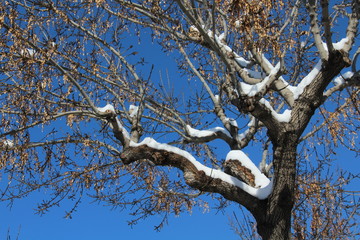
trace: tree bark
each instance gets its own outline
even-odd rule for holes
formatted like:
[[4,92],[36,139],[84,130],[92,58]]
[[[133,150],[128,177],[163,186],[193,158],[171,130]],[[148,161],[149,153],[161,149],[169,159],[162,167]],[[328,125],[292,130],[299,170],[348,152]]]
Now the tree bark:
[[275,175],[273,191],[267,200],[263,201],[263,209],[262,214],[260,211],[260,216],[255,216],[259,235],[265,240],[275,240],[290,239],[291,229],[291,213],[294,205],[295,191],[296,161],[296,154],[298,135],[296,134],[288,132],[273,142],[274,166],[274,177]]

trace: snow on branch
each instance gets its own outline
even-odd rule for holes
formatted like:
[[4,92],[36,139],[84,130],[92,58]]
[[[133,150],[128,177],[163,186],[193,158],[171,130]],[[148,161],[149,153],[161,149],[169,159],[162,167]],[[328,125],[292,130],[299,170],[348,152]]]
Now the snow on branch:
[[[147,146],[148,147],[155,150],[161,150],[167,152],[162,154],[168,156],[158,165],[170,165],[168,166],[176,165],[180,168],[183,168],[185,178],[190,175],[192,175],[188,172],[195,169],[197,173],[202,172],[208,177],[215,179],[221,180],[221,181],[241,189],[252,196],[261,199],[266,199],[270,194],[272,190],[272,182],[264,176],[262,176],[252,168],[249,170],[260,179],[256,179],[257,187],[253,187],[240,180],[239,179],[224,172],[223,171],[211,168],[204,165],[198,161],[188,152],[176,147],[156,142],[153,138],[145,138],[142,142],[138,143],[130,142],[130,147],[136,148],[137,147]],[[183,157],[181,161],[185,159],[186,163],[174,163],[177,161],[175,159],[170,157],[169,153],[179,156]],[[140,160],[140,159],[129,161],[127,154],[122,154],[122,158],[126,164],[133,161]],[[142,151],[135,156],[140,157],[140,155],[145,153]],[[155,157],[159,157],[159,154],[155,154],[154,153]],[[243,159],[242,154],[239,158]],[[238,155],[235,159],[239,159]],[[244,162],[248,161],[245,158]],[[151,158],[150,155],[146,157]],[[251,165],[247,164],[246,167]],[[153,160],[154,162],[157,160]],[[170,162],[163,162],[168,161]]]
[[113,130],[115,137],[121,141],[124,146],[128,145],[130,140],[130,136],[129,132],[125,129],[116,115],[117,115],[115,109],[112,104],[107,104],[106,106],[98,108],[96,108],[100,116],[105,117],[106,119],[110,124],[110,126]]
[[291,110],[288,109],[284,110],[284,112],[280,114],[276,112],[270,104],[266,99],[262,98],[259,102],[265,106],[269,111],[271,111],[272,116],[279,122],[290,122],[291,118]]
[[[224,40],[225,35],[224,33],[217,36],[216,34],[214,37],[217,44],[221,47],[225,49],[227,53],[232,54],[233,54],[235,60],[237,64],[244,68],[248,66],[251,62],[240,56],[236,53],[233,50],[233,49],[226,44],[225,43],[225,38]],[[208,33],[210,37],[211,36],[214,34],[211,31]]]
[[115,113],[115,109],[111,104],[107,104],[106,106],[98,108],[97,109],[101,114],[105,114],[110,113],[117,114]]
[[129,107],[129,111],[130,117],[135,117],[138,113],[139,107],[134,105],[130,105]]
[[1,148],[10,149],[14,148],[14,142],[12,140],[6,139],[4,139],[0,141],[0,146]]
[[315,79],[316,75],[320,72],[322,65],[322,60],[319,60],[318,62],[309,74],[303,78],[299,84],[295,87],[292,87],[293,94],[294,96],[294,100],[298,99],[299,97],[303,92],[305,88],[306,87]]
[[346,79],[350,79],[354,74],[355,73],[349,71],[345,73],[340,76],[336,77],[333,81],[335,85],[336,86],[340,86],[338,85],[344,84]]
[[228,131],[225,129],[221,127],[215,127],[210,129],[204,130],[199,130],[195,129],[188,125],[187,124],[186,129],[190,137],[200,138],[204,138],[214,136],[219,134],[220,133],[225,135],[229,137],[231,137]]
[[265,79],[258,83],[254,85],[246,84],[248,83],[240,82],[240,84],[241,88],[245,95],[249,96],[250,97],[257,95],[258,93],[262,93],[266,92],[266,88],[268,88],[272,82],[276,79],[275,76],[279,71],[280,69],[280,62],[275,66],[277,67],[272,68],[271,72],[270,73]]

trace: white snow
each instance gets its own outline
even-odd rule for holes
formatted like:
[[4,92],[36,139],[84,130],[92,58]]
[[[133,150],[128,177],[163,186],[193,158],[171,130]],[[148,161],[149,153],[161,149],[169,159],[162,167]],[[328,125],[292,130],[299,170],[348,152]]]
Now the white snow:
[[298,85],[294,88],[292,88],[292,89],[294,96],[294,100],[298,99],[298,98],[303,92],[306,86],[307,86],[313,81],[316,76],[320,71],[321,70],[322,62],[320,59],[319,61],[308,75],[304,77]]
[[241,57],[236,54],[235,55],[235,60],[240,66],[244,67],[250,64],[250,61],[246,60],[245,58]]
[[[338,42],[334,43],[332,43],[334,49],[336,50],[340,50],[344,48],[344,45],[348,43],[348,38],[346,37],[342,39]],[[328,51],[328,47],[326,43],[327,42],[322,42],[322,44],[325,50]]]
[[271,63],[270,65],[272,69],[269,75],[270,76],[265,77],[265,79],[260,82],[256,84],[252,85],[242,82],[240,82],[240,84],[241,88],[244,93],[245,94],[250,97],[254,96],[262,90],[266,85],[270,79],[270,77],[277,73],[279,71],[280,67],[280,62],[274,67],[272,67]]
[[[227,45],[223,43],[224,34],[220,34],[219,36],[215,35],[215,40],[218,45],[219,43],[219,46],[223,47],[226,51],[234,54],[235,60],[241,67],[246,67],[249,63],[250,65],[250,61],[247,60],[240,56],[236,53]],[[213,33],[211,31],[211,36],[208,32],[209,37],[210,36],[211,38]]]
[[[126,139],[130,139],[130,135],[128,131],[123,127],[119,119],[118,118],[117,116],[116,119],[116,120],[118,127],[119,128]],[[112,128],[114,127],[112,126],[111,126]]]
[[231,118],[227,118],[224,120],[230,123],[230,125],[231,125],[235,127],[238,127],[237,121],[235,119]]
[[240,150],[233,150],[228,153],[226,157],[226,161],[231,160],[236,160],[240,162],[242,166],[243,166],[250,170],[251,172],[255,177],[255,186],[258,188],[265,186],[267,186],[270,182],[270,181],[256,166],[249,158],[245,153]]
[[284,110],[284,112],[280,114],[275,111],[270,104],[266,99],[262,98],[259,102],[263,104],[270,110],[272,115],[277,121],[282,122],[290,122],[291,118],[291,110],[288,109]]
[[231,136],[227,130],[221,127],[217,127],[205,130],[199,130],[195,129],[188,125],[186,127],[188,132],[191,137],[195,137],[199,138],[204,137],[208,137],[214,135],[218,132],[221,132],[225,134],[230,137],[232,137]]
[[14,142],[12,140],[6,139],[2,141],[3,146],[6,148],[13,148],[14,146]]
[[98,111],[102,113],[104,113],[108,111],[113,112],[111,113],[115,113],[115,110],[113,106],[114,105],[108,104],[106,106],[99,108],[97,108]]
[[130,146],[136,147],[137,146],[146,145],[152,148],[163,150],[177,154],[181,155],[191,162],[199,171],[203,171],[207,176],[214,178],[220,179],[223,181],[240,188],[251,195],[260,199],[265,199],[271,194],[272,190],[272,181],[260,188],[254,188],[248,185],[234,177],[227,174],[222,171],[205,166],[199,162],[188,152],[173,146],[156,142],[153,138],[145,138],[142,142],[138,143],[130,142]]
[[338,42],[337,43],[333,43],[333,45],[334,49],[339,50],[343,49],[345,44],[349,43],[348,42],[348,38],[346,37],[342,39]]
[[218,37],[220,41],[224,40],[225,38],[225,33],[221,33]]
[[333,80],[335,85],[338,86],[336,85],[340,85],[344,83],[346,81],[344,80],[352,77],[354,73],[350,71],[349,71],[345,73],[340,76],[337,77]]
[[129,107],[129,111],[130,117],[133,117],[137,115],[139,107],[134,105],[130,105]]
[[[130,139],[130,135],[128,131],[123,127],[118,117],[116,117],[116,122],[117,126],[121,131],[125,138]],[[104,113],[108,111],[113,112],[111,113],[116,113],[115,109],[112,104],[107,104],[106,106],[101,108],[97,108],[97,109],[100,113]],[[113,130],[114,128],[113,124],[110,124],[110,126]]]
[[[336,50],[340,50],[344,48],[344,45],[348,43],[348,38],[346,37],[342,39],[338,42],[332,44],[334,49]],[[328,51],[328,48],[326,43],[324,42],[322,42],[322,44],[325,50]]]
[[192,25],[191,27],[190,25],[189,31],[192,32],[199,32],[199,30],[195,27],[197,26]]
[[24,49],[26,50],[22,49],[20,52],[20,54],[23,56],[32,57],[36,54],[36,50],[28,48]]

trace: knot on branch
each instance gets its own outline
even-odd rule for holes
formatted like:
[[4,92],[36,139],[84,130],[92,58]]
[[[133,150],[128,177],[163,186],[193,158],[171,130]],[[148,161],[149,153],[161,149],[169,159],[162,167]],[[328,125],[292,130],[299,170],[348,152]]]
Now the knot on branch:
[[137,147],[129,147],[125,149],[124,150],[121,154],[120,157],[123,163],[126,165],[130,164],[139,160],[147,159],[148,160],[154,160],[154,159],[151,152],[145,150],[144,147],[146,146],[141,146]]
[[203,36],[202,36],[200,32],[195,26],[191,26],[189,29],[188,34],[189,37],[194,41],[208,48],[210,48],[210,45],[205,41]]
[[256,98],[254,97],[244,96],[240,96],[239,106],[238,107],[240,111],[246,114],[247,113],[254,111],[256,102]]
[[115,109],[111,104],[107,104],[105,107],[97,108],[97,114],[107,119],[114,119],[116,117],[116,113]]

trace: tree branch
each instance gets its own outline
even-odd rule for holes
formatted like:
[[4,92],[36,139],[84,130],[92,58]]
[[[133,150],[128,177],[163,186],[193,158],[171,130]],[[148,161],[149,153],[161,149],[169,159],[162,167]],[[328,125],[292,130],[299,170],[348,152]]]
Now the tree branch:
[[[189,153],[174,147],[164,144],[160,144],[149,138],[138,144],[131,144],[130,147],[126,148],[120,156],[124,164],[127,165],[137,161],[146,160],[150,161],[157,166],[168,166],[175,167],[183,171],[185,180],[188,185],[198,190],[206,192],[219,193],[227,199],[241,204],[251,211],[256,211],[256,209],[260,203],[258,196],[264,197],[268,195],[265,192],[269,191],[266,187],[258,189],[251,187],[237,179],[221,171],[206,167],[192,157]],[[264,195],[259,194],[263,191]]]

